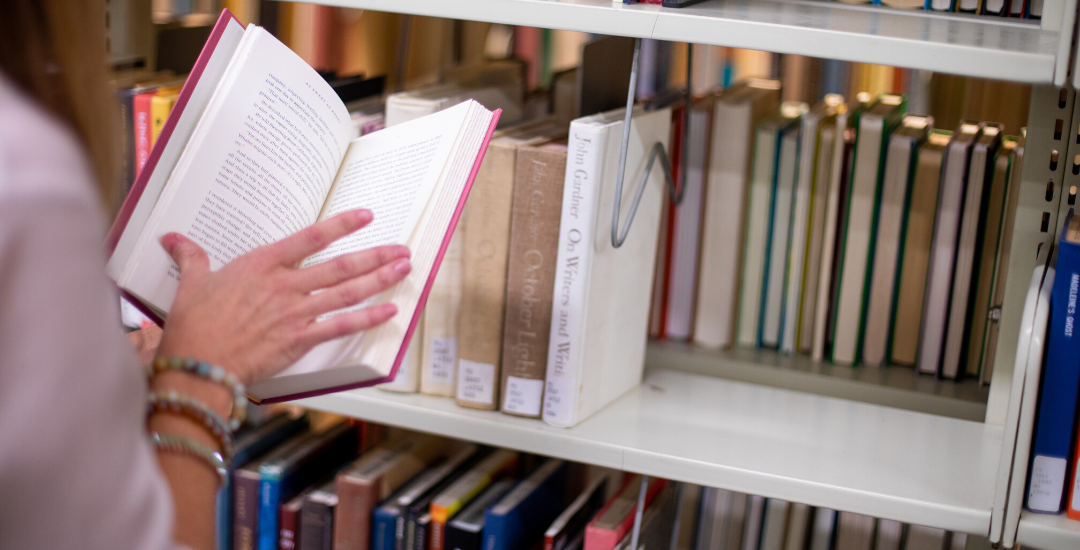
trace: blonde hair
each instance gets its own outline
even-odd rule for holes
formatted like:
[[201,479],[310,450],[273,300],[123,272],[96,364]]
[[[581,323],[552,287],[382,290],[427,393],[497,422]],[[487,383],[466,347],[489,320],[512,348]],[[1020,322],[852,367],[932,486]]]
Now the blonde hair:
[[108,82],[106,41],[105,8],[103,0],[4,0],[0,20],[0,70],[26,93],[71,127],[83,144],[95,171],[97,187],[105,205],[114,205],[117,189],[114,168],[118,162],[114,155],[117,134],[116,106]]

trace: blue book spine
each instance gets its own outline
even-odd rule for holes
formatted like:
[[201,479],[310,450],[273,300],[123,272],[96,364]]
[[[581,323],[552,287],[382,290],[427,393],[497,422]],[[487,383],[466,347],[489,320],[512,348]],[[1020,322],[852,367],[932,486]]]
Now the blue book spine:
[[277,476],[269,476],[264,472],[260,485],[260,502],[258,522],[257,550],[277,550],[278,544],[278,524],[281,495],[281,479]]
[[1033,512],[1056,514],[1062,512],[1070,453],[1075,431],[1077,398],[1080,387],[1080,336],[1077,332],[1076,319],[1078,294],[1080,290],[1080,245],[1066,241],[1066,232],[1073,214],[1070,210],[1061,236],[1057,253],[1056,276],[1052,290],[1048,342],[1040,392],[1030,471],[1027,499],[1027,508]]
[[230,470],[217,494],[216,501],[216,514],[215,518],[216,540],[216,550],[232,550],[231,537],[232,533],[231,514],[232,509],[231,496],[231,485],[232,471]]
[[396,535],[398,523],[398,520],[401,516],[400,509],[396,506],[383,506],[377,508],[374,513],[374,522],[372,536],[372,550],[395,550],[397,539]]
[[[566,463],[561,463],[552,473],[542,480],[519,501],[508,510],[499,505],[485,511],[483,533],[483,550],[518,550],[524,548],[531,548],[543,538],[545,529],[554,521],[563,510],[568,469]],[[508,497],[514,496],[519,490],[520,485],[508,493]],[[531,479],[527,479],[520,484],[536,483]]]

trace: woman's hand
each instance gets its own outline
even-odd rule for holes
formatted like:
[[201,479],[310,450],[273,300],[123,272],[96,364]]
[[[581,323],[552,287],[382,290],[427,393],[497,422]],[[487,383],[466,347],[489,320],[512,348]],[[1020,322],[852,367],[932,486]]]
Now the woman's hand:
[[165,234],[161,243],[181,268],[180,283],[157,355],[189,357],[221,366],[247,384],[266,379],[294,362],[319,343],[375,327],[395,315],[397,306],[387,303],[317,321],[319,315],[358,304],[402,280],[410,272],[409,249],[400,245],[376,247],[305,268],[296,267],[302,260],[370,223],[374,215],[368,210],[355,210],[327,219],[282,240],[251,251],[212,273],[208,257],[199,245],[178,233]]

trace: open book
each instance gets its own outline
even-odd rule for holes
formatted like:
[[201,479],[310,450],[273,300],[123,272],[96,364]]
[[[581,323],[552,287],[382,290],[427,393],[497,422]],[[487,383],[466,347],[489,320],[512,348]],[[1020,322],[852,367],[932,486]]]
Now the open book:
[[387,323],[364,333],[323,343],[276,377],[249,387],[249,396],[258,401],[278,401],[390,381],[394,378],[499,116],[471,100],[432,115],[350,141],[352,129],[349,112],[328,84],[296,54],[259,26],[241,27],[226,9],[217,23],[146,165],[117,218],[106,245],[113,248],[107,269],[126,296],[150,313],[164,319],[174,299],[180,270],[159,243],[165,233],[177,231],[201,244],[215,270],[245,252],[283,238],[322,219],[350,209],[365,207],[375,212],[372,224],[304,261],[307,266],[351,252],[386,244],[406,244],[412,251],[412,272],[399,284],[356,308],[393,301],[400,312]]

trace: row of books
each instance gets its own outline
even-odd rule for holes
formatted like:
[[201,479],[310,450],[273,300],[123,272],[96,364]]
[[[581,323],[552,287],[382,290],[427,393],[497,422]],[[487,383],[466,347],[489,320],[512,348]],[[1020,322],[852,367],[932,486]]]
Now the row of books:
[[1039,387],[1037,407],[1030,457],[1025,498],[1025,505],[1030,511],[1045,514],[1059,514],[1065,511],[1069,518],[1080,521],[1080,455],[1077,451],[1077,424],[1080,412],[1077,405],[1080,392],[1080,341],[1075,332],[1077,297],[1080,292],[1080,217],[1070,208],[1051,259],[1051,268],[1045,276],[1043,286],[1050,289],[1050,305]]
[[913,365],[923,372],[954,379],[966,373],[989,381],[996,330],[992,317],[1001,300],[1023,141],[1003,135],[1000,124],[963,121],[954,132],[933,128],[933,117],[906,116],[904,96],[883,95],[871,102],[865,95],[846,105],[835,95],[813,107],[788,101],[777,107],[776,83],[762,82],[724,92],[715,102],[703,102],[691,110],[685,204],[670,208],[658,259],[651,332],[654,337],[689,341],[711,348],[739,346],[773,348],[787,354],[804,353],[840,364]]
[[868,2],[851,0],[836,0],[844,3],[882,5],[890,7],[906,9],[921,9],[939,12],[952,12],[1016,18],[1038,19],[1042,18],[1043,6],[1042,0],[872,0]]
[[239,433],[233,467],[218,498],[218,547],[223,550],[517,550],[543,547],[547,550],[612,550],[629,548],[639,499],[644,499],[637,548],[701,550],[964,550],[967,535],[752,495],[653,478],[438,437],[293,411],[281,412]]

